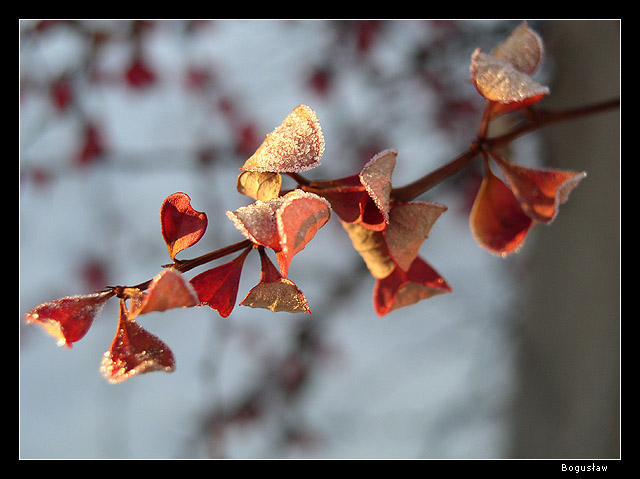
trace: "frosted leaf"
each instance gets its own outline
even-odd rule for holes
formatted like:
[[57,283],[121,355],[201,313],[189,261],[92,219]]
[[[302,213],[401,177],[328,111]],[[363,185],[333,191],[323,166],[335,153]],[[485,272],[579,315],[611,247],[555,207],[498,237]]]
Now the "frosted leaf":
[[417,256],[421,245],[428,236],[431,228],[437,219],[447,208],[446,206],[429,202],[411,202],[392,208],[388,227],[384,231],[385,240],[390,254],[398,266],[407,272]]
[[234,211],[227,211],[226,214],[234,223],[234,224],[243,234],[248,239],[259,245],[268,247],[274,249],[280,249],[279,239],[276,220],[276,212],[283,202],[285,197],[279,197],[266,201],[262,201],[258,200],[252,204],[238,209]]
[[196,306],[199,302],[197,294],[189,282],[185,280],[181,273],[171,270],[166,270],[154,277],[148,289],[141,300],[137,302],[133,315],[143,314],[153,312],[161,312],[172,308]]
[[306,245],[326,223],[330,217],[331,207],[329,202],[318,195],[300,190],[294,190],[283,197],[283,201],[276,213],[277,228],[281,250],[277,254],[281,272],[286,278],[289,264],[294,256],[304,249]]
[[315,112],[306,105],[300,105],[294,109],[274,131],[268,134],[263,142],[253,155],[247,160],[241,169],[247,171],[272,172],[299,172],[311,169],[319,165],[325,148],[325,143],[320,124]]
[[392,186],[391,180],[393,171],[395,167],[397,154],[396,150],[387,149],[378,153],[364,166],[359,175],[361,183],[364,185],[369,195],[373,200],[384,217],[385,221],[388,221],[388,216]]
[[473,82],[480,94],[488,100],[506,104],[536,101],[549,94],[549,89],[536,82],[528,75],[516,69],[512,64],[482,52],[479,48],[472,55],[470,70]]
[[175,368],[175,362],[173,354],[166,344],[154,335],[147,331],[130,318],[123,301],[121,301],[118,328],[110,348],[104,355],[100,368],[103,375],[111,384],[120,383],[136,375],[156,371],[173,372]]
[[533,220],[549,224],[554,220],[558,213],[560,205],[567,201],[570,193],[586,176],[586,172],[582,172],[548,169],[538,169],[528,168],[516,165],[497,155],[492,156],[502,171],[511,189],[524,212]]
[[99,293],[66,297],[42,304],[28,312],[26,316],[26,322],[39,324],[48,334],[58,340],[58,345],[71,348],[73,343],[83,338],[91,327],[95,318],[101,311],[107,300],[113,296],[113,291]]
[[496,58],[511,64],[517,70],[529,75],[533,74],[537,69],[543,58],[544,52],[544,48],[543,41],[537,33],[528,27],[527,23],[523,22],[520,26],[516,28],[504,42],[494,49],[491,55]]

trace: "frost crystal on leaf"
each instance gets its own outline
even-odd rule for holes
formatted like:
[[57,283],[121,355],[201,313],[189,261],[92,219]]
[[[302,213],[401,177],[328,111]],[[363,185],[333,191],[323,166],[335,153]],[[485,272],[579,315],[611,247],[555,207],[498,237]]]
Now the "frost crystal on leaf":
[[256,151],[245,163],[241,169],[247,171],[292,173],[305,171],[314,168],[320,164],[320,160],[324,152],[325,144],[320,124],[315,112],[306,105],[300,105],[294,109],[274,131],[267,135],[264,141]]
[[482,52],[477,48],[472,57],[470,70],[474,84],[482,96],[489,100],[505,104],[526,102],[525,106],[535,102],[549,94],[549,88],[541,85],[535,81],[527,74],[515,68],[512,64]]

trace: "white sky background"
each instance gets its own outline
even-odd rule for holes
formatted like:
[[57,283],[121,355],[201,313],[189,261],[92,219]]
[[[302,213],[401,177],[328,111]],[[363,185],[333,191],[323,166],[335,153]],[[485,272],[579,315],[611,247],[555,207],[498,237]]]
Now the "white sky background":
[[[490,50],[515,22],[464,22],[441,44],[439,38],[447,31],[442,25],[413,21],[385,22],[369,52],[357,54],[352,31],[340,38],[333,22],[227,21],[202,25],[187,34],[185,22],[161,22],[144,33],[143,56],[158,75],[152,86],[136,91],[119,80],[131,57],[127,22],[91,25],[111,32],[111,39],[94,60],[108,80],[91,84],[83,74],[86,39],[65,25],[21,40],[20,317],[20,457],[25,458],[170,458],[218,456],[232,458],[492,458],[504,455],[514,360],[511,332],[517,324],[518,270],[525,256],[501,260],[485,252],[472,240],[467,221],[467,183],[460,177],[423,197],[449,206],[422,247],[421,256],[444,276],[454,291],[378,318],[371,303],[373,278],[357,272],[361,262],[336,220],[331,221],[293,261],[289,276],[307,296],[313,315],[277,314],[238,306],[226,320],[209,308],[174,310],[139,319],[142,325],[169,345],[177,360],[176,372],[144,374],[119,385],[109,385],[98,372],[101,356],[109,348],[117,325],[117,302],[109,303],[89,333],[70,350],[60,347],[38,327],[23,325],[23,314],[38,304],[64,296],[90,292],[80,272],[89,259],[104,264],[108,283],[133,285],[153,277],[169,259],[160,233],[159,210],[165,196],[180,190],[190,194],[194,208],[207,213],[210,227],[201,242],[178,256],[192,257],[243,239],[223,212],[251,202],[234,190],[238,167],[247,159],[233,152],[233,130],[220,112],[219,100],[229,98],[241,120],[253,122],[259,142],[302,102],[317,110],[327,146],[322,165],[306,175],[311,178],[336,178],[357,172],[363,163],[359,150],[394,148],[400,151],[393,184],[402,185],[462,153],[475,130],[473,120],[454,131],[442,129],[436,115],[446,98],[409,65],[418,46],[432,47],[426,71],[442,81],[446,90],[480,108],[483,103],[468,81],[468,60],[477,45]],[[202,431],[203,419],[211,410],[230,410],[287,352],[295,329],[303,322],[318,321],[322,347],[303,392],[294,399],[270,395],[257,418],[228,426],[215,444]],[[56,112],[47,95],[46,82],[69,71],[81,113],[99,123],[110,151],[103,161],[79,169],[73,162],[81,124],[79,111]],[[329,93],[320,95],[306,84],[312,68],[325,65],[335,68]],[[194,65],[213,73],[211,83],[200,91],[184,88],[185,70]],[[250,255],[243,270],[239,301],[260,277],[257,255]],[[328,297],[337,279],[353,276],[356,286],[343,297]],[[515,152],[525,163],[535,161],[536,141],[518,141]],[[208,144],[215,146],[212,163],[199,163],[196,153]],[[286,440],[286,429],[304,439]],[[35,181],[43,171],[50,180]]]

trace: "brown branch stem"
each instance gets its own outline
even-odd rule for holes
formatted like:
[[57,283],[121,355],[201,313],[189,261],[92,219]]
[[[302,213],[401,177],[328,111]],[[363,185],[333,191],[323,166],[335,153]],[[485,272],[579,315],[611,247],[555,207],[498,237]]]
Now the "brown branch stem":
[[[530,108],[528,120],[507,133],[493,138],[484,138],[488,124],[484,124],[478,131],[480,137],[472,143],[471,147],[456,158],[437,169],[409,184],[392,190],[391,195],[393,200],[397,202],[409,202],[466,167],[475,159],[494,149],[505,145],[525,134],[562,121],[567,121],[611,110],[619,107],[620,99],[614,99],[572,109],[555,112]],[[184,260],[175,260],[173,264],[163,266],[183,273],[202,265],[238,251],[251,247],[253,243],[247,239],[192,259]],[[287,174],[298,183],[298,187],[305,189],[313,189],[311,182],[298,173]],[[153,280],[148,280],[130,288],[146,290]],[[117,286],[110,289],[116,294],[128,287]],[[313,182],[320,185],[324,182]],[[330,181],[325,186],[332,185]]]

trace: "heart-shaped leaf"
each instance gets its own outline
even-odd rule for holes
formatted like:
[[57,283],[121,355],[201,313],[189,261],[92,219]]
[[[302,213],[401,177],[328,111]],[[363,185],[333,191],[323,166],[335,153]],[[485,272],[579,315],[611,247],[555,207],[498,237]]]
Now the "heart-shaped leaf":
[[379,316],[383,316],[397,309],[414,304],[418,301],[452,291],[444,279],[429,265],[418,256],[406,273],[400,268],[395,268],[392,273],[385,277],[376,281],[373,295],[375,311]]
[[519,202],[523,211],[534,220],[544,223],[549,224],[554,220],[558,213],[559,205],[567,201],[570,193],[586,175],[586,172],[579,172],[545,169],[533,169],[516,165],[494,153],[493,158],[501,169],[512,191]]
[[241,169],[248,171],[271,172],[299,172],[311,169],[319,165],[325,147],[325,143],[320,124],[315,112],[306,105],[300,105],[294,109],[274,131],[267,135],[264,141],[256,151],[245,163]]
[[469,220],[471,231],[476,241],[484,248],[494,254],[504,257],[519,250],[523,244],[527,234],[535,223],[530,217],[523,212],[516,198],[508,186],[492,173],[487,165],[484,178],[473,204]]
[[205,233],[207,226],[207,218],[206,214],[195,210],[191,207],[191,201],[189,195],[179,192],[171,195],[165,199],[162,205],[160,214],[162,235],[167,245],[169,254],[173,261],[176,254],[198,242]]
[[82,339],[91,327],[95,318],[99,314],[107,300],[113,296],[113,291],[67,297],[44,303],[28,312],[26,316],[26,322],[39,324],[50,335],[57,339],[60,346],[72,347],[72,343]]
[[191,279],[191,283],[198,296],[200,306],[208,305],[213,309],[217,310],[222,317],[228,317],[234,308],[237,296],[242,268],[246,257],[252,248],[248,248],[242,252],[239,256],[225,264],[206,271],[198,275]]
[[148,332],[132,319],[129,318],[127,309],[124,300],[121,300],[118,328],[109,351],[106,352],[102,360],[101,369],[103,375],[110,383],[120,383],[136,375],[157,371],[172,372],[175,368],[175,362],[173,354],[166,344],[154,335]]
[[447,208],[445,205],[429,202],[411,202],[393,207],[390,212],[389,225],[383,232],[388,250],[395,263],[407,272],[414,260],[418,255],[420,247],[429,234],[431,228],[437,219]]
[[252,288],[240,304],[254,308],[259,308],[268,309],[274,312],[306,313],[310,312],[305,296],[292,281],[282,276],[273,264],[268,258],[264,250],[260,248],[261,264],[261,278],[259,284]]

